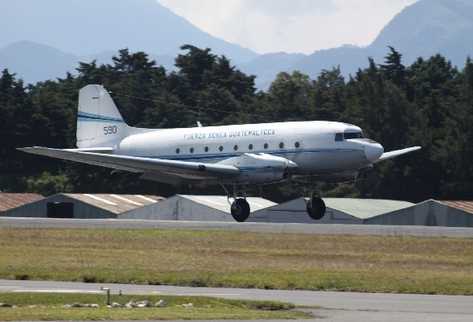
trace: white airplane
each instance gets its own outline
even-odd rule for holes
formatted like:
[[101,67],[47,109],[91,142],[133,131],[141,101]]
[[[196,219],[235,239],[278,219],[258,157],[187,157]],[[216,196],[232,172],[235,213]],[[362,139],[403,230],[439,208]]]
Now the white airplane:
[[[80,90],[77,125],[77,149],[56,149],[41,147],[31,147],[18,149],[28,153],[142,174],[142,178],[170,184],[188,183],[198,185],[221,185],[231,201],[231,214],[237,222],[244,222],[248,217],[251,210],[244,193],[245,187],[252,185],[260,186],[284,181],[298,177],[309,177],[314,179],[355,178],[362,169],[372,167],[375,163],[418,150],[422,147],[414,147],[385,153],[382,145],[364,137],[361,128],[350,124],[323,121],[289,122],[202,127],[169,129],[144,129],[131,127],[126,124],[109,94],[102,85],[88,85]],[[307,204],[307,212],[312,219],[319,220],[324,216],[326,207],[323,200],[314,194]]]

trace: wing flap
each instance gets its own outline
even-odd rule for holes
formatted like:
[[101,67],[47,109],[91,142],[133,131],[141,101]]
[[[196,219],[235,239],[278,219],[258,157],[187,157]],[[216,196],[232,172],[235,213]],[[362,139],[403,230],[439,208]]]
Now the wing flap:
[[408,148],[405,149],[392,151],[384,153],[382,155],[376,162],[376,163],[393,158],[406,154],[416,151],[420,150],[421,148],[420,146],[417,146]]
[[151,172],[158,173],[164,173],[188,179],[203,179],[211,177],[235,176],[240,174],[240,170],[235,166],[170,160],[118,155],[104,154],[89,152],[82,152],[75,150],[54,149],[42,147],[28,147],[17,149],[27,153],[65,160],[72,161],[98,166],[137,173],[147,173]]

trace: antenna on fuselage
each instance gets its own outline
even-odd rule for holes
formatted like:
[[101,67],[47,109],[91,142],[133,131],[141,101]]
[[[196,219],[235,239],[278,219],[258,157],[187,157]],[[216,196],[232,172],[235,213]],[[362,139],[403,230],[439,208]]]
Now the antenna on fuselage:
[[197,127],[200,127],[198,128],[202,127],[203,127],[203,126],[200,121],[196,121],[197,125]]

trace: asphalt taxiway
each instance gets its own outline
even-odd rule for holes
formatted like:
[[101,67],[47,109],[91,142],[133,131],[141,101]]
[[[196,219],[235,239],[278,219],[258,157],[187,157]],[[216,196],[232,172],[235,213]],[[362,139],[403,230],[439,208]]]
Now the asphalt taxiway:
[[100,292],[100,287],[109,287],[114,294],[120,290],[125,294],[153,294],[199,296],[207,296],[233,299],[266,300],[290,302],[302,306],[317,306],[321,308],[308,308],[316,317],[315,321],[329,321],[337,322],[341,321],[362,322],[376,321],[399,322],[403,321],[456,322],[473,322],[473,297],[465,296],[423,295],[399,294],[374,294],[368,293],[295,291],[249,289],[213,288],[202,288],[122,284],[99,284],[68,282],[34,281],[22,281],[0,280],[0,292]]
[[319,224],[265,223],[210,222],[188,221],[166,221],[148,220],[116,219],[64,219],[32,218],[0,217],[0,228],[81,228],[86,229],[90,228],[111,229],[179,229],[212,230],[244,231],[249,232],[276,233],[288,233],[330,235],[366,235],[391,236],[443,237],[473,238],[473,228],[451,227],[403,226],[365,225]]

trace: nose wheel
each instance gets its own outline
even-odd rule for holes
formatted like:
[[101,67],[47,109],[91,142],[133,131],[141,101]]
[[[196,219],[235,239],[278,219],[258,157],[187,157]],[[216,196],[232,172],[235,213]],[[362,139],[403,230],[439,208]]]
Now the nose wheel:
[[246,199],[240,198],[236,199],[235,199],[231,205],[231,214],[235,221],[240,222],[245,222],[248,218],[250,214],[250,208],[249,204]]
[[306,206],[307,212],[310,217],[315,220],[320,220],[324,217],[326,210],[326,206],[323,200],[319,197],[313,195],[309,201],[308,201]]

